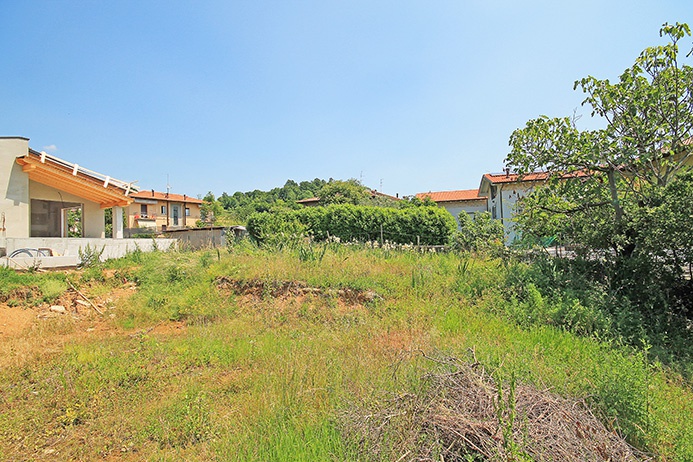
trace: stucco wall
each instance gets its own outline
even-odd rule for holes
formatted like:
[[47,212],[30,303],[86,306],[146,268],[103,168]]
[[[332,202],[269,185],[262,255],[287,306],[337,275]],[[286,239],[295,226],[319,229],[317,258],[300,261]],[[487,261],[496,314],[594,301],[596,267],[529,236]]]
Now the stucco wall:
[[[127,209],[128,227],[133,228],[139,227],[156,226],[160,231],[164,225],[169,228],[182,227],[195,227],[197,222],[201,219],[201,208],[199,204],[178,202],[173,201],[169,202],[158,200],[156,204],[143,204],[140,202],[133,202]],[[141,205],[147,205],[147,213],[149,217],[154,217],[153,223],[138,223],[135,217],[141,214]],[[179,206],[179,218],[177,227],[174,223],[172,210],[174,205]],[[190,209],[190,216],[184,216],[186,207]],[[166,212],[162,214],[161,209],[162,205],[166,207]]]
[[0,232],[0,239],[7,237],[28,237],[30,232],[29,215],[29,182],[28,175],[23,172],[21,166],[15,162],[17,157],[28,153],[28,139],[20,138],[0,138],[0,228],[2,228],[2,217],[4,213],[5,221],[4,226],[6,230]]
[[[501,219],[505,230],[505,240],[506,244],[512,244],[515,240],[520,238],[520,234],[515,228],[514,218],[516,214],[517,201],[528,194],[536,184],[527,182],[528,183],[502,183],[497,185],[497,192],[496,197],[492,199],[489,191],[488,204],[488,210],[492,213],[493,218]],[[493,216],[494,206],[496,215]]]
[[486,211],[487,204],[485,200],[478,201],[477,200],[473,201],[446,202],[439,204],[455,217],[459,228],[459,221],[458,217],[460,213],[464,212],[470,214]]

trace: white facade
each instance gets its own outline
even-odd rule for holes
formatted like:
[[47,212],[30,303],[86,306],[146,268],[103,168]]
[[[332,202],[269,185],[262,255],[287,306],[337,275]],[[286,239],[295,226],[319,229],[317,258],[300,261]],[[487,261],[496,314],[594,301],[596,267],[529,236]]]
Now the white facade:
[[438,205],[444,208],[455,217],[459,228],[459,215],[462,213],[466,213],[472,217],[476,213],[487,211],[487,205],[486,200],[481,200],[450,202],[439,202]]
[[515,218],[517,211],[517,202],[523,197],[527,196],[544,177],[541,177],[527,181],[518,181],[517,175],[511,174],[501,174],[497,175],[487,174],[482,177],[481,184],[479,190],[479,196],[486,196],[486,206],[492,218],[500,220],[504,224],[505,244],[511,244],[520,238],[520,232],[515,229]]
[[16,157],[28,151],[28,139],[17,137],[12,138],[0,138],[0,239],[7,237],[29,237],[30,231],[30,224],[29,219],[30,215],[29,182],[28,176],[22,171],[22,167],[16,163]]

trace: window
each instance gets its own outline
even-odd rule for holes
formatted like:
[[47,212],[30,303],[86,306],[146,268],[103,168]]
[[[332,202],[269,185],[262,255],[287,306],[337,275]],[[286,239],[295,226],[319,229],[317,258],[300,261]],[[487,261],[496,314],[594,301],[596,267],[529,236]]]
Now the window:
[[188,217],[190,216],[190,209],[191,208],[187,207],[185,209],[185,216]]
[[145,204],[141,204],[140,207],[140,216],[144,218],[147,217],[147,205]]
[[161,206],[161,214],[164,215],[167,213],[166,210],[166,206]]

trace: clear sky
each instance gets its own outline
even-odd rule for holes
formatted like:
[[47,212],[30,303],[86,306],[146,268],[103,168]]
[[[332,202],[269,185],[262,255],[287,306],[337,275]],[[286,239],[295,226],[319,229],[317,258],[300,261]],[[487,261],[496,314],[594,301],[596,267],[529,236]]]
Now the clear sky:
[[142,188],[165,191],[168,177],[172,192],[196,196],[211,191],[216,195],[282,186],[286,180],[356,179],[385,193],[407,195],[428,191],[477,188],[483,173],[502,171],[511,132],[538,115],[569,116],[577,109],[583,128],[595,123],[581,106],[583,94],[573,90],[573,81],[588,75],[616,80],[645,47],[664,43],[657,33],[664,22],[693,22],[693,1],[584,0],[574,1],[299,0],[195,1],[56,1],[0,0],[0,135],[30,137],[30,146],[121,180],[134,181]]

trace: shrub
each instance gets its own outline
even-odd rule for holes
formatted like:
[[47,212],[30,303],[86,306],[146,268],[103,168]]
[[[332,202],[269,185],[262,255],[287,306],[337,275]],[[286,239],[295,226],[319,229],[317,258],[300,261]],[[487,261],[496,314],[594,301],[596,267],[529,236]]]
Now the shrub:
[[476,213],[473,218],[465,212],[461,212],[458,218],[460,227],[459,231],[455,232],[452,239],[452,249],[460,251],[487,252],[492,252],[496,253],[504,248],[504,230],[502,222],[498,220],[493,220],[489,212]]
[[448,243],[456,227],[454,218],[443,209],[436,207],[413,207],[402,209],[397,209],[346,204],[341,204],[322,207],[314,207],[297,210],[286,210],[275,212],[256,213],[249,217],[247,227],[250,234],[255,240],[263,244],[271,244],[277,241],[286,242],[296,241],[309,236],[320,242],[330,237],[338,237],[342,242],[361,241],[387,241],[399,244],[442,245]]

